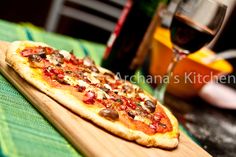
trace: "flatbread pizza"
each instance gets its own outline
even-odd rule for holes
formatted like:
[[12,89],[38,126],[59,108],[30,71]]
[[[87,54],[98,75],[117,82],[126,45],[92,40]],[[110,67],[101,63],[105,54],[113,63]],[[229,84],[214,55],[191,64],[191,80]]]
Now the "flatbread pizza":
[[178,123],[176,119],[168,109],[161,104],[155,99],[136,85],[132,84],[117,77],[114,73],[95,64],[93,60],[88,57],[82,58],[78,58],[71,52],[63,50],[58,50],[44,43],[28,41],[15,41],[10,44],[6,53],[6,62],[24,79],[38,89],[58,102],[62,105],[84,118],[112,133],[127,140],[135,141],[139,144],[149,147],[172,148],[177,147],[179,134]]

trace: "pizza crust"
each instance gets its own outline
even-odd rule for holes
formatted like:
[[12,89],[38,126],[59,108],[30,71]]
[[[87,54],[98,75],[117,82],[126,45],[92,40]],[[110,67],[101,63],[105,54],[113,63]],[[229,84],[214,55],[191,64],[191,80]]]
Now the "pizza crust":
[[157,133],[153,135],[148,135],[141,131],[129,129],[124,125],[118,121],[111,121],[106,119],[102,117],[96,113],[100,112],[95,109],[94,110],[88,109],[88,105],[79,100],[74,96],[70,94],[70,92],[50,87],[47,82],[42,80],[29,66],[29,64],[27,60],[21,56],[18,52],[22,50],[27,46],[49,46],[43,43],[38,42],[24,41],[15,41],[9,45],[8,49],[6,53],[6,62],[23,78],[28,82],[61,104],[79,115],[84,118],[90,120],[94,123],[103,128],[113,133],[118,136],[122,137],[128,140],[135,141],[140,144],[149,147],[158,147],[165,148],[169,149],[177,147],[178,143],[179,133],[178,126],[178,122],[176,119],[168,109],[159,103],[159,104],[164,110],[166,114],[170,120],[173,127],[173,131],[162,134],[164,133]]

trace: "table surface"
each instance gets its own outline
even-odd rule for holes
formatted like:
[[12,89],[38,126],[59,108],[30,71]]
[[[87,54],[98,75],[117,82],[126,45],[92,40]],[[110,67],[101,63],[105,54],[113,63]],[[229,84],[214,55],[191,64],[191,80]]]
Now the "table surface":
[[[67,156],[83,156],[80,152],[75,150],[67,140],[35,109],[2,75],[0,75],[0,156]],[[235,111],[223,110],[212,107],[198,98],[196,98],[190,101],[183,101],[169,95],[167,95],[166,101],[169,107],[174,113],[182,124],[180,127],[200,145],[214,156],[234,156],[235,152],[236,142],[232,139],[236,139],[236,117]],[[69,51],[73,49],[75,54],[80,57],[88,55],[92,57],[98,65],[100,64],[105,46],[103,45],[59,35],[46,32],[29,24],[15,24],[0,20],[0,40],[8,41],[21,40],[26,40],[41,41],[60,49],[64,49]],[[153,90],[148,85],[140,83],[141,87],[150,92]],[[136,75],[140,75],[139,71]]]

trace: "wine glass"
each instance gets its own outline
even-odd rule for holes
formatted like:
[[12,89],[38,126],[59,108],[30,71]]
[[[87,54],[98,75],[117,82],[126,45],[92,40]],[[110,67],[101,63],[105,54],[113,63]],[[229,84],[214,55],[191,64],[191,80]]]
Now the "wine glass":
[[[172,20],[170,28],[173,54],[172,60],[168,67],[166,77],[167,80],[170,80],[171,75],[178,61],[185,57],[187,55],[196,51],[200,49],[212,40],[218,31],[222,24],[226,13],[227,7],[223,4],[215,0],[182,0],[177,7]],[[168,85],[168,81],[163,81],[163,79],[154,91],[154,95],[160,102],[164,103],[164,97],[166,89]]]

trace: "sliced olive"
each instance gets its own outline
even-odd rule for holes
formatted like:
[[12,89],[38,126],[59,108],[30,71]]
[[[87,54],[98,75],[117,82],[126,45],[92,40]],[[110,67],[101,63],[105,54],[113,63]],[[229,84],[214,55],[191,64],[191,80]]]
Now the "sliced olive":
[[73,72],[70,70],[66,70],[65,73],[67,74],[71,74]]
[[28,57],[28,58],[30,62],[40,62],[42,59],[39,55],[35,54],[33,54]]
[[78,92],[82,92],[87,88],[83,86],[78,86],[80,85],[76,86],[76,87],[78,91]]
[[91,83],[91,82],[86,75],[84,78],[85,82],[89,83],[90,85]]
[[52,66],[48,66],[46,69],[47,72],[52,72],[50,71],[54,68]]
[[135,112],[131,110],[132,111],[128,111],[128,115],[132,118],[134,119],[135,115]]
[[100,89],[107,93],[110,91],[109,89],[105,87],[101,87]]
[[166,124],[161,123],[157,124],[163,128],[166,128],[167,127]]
[[107,108],[105,109],[101,109],[103,110],[99,111],[99,115],[109,120],[118,120],[119,119],[119,115],[117,111],[113,109]]
[[89,68],[85,68],[81,70],[83,71],[81,72],[86,73],[91,73],[91,70]]
[[155,111],[156,107],[156,106],[152,101],[148,100],[146,100],[145,103],[145,105],[150,111],[152,113]]
[[106,72],[103,74],[109,76],[114,79],[115,78],[115,74],[114,74],[110,72]]
[[41,51],[37,54],[42,58],[46,58],[46,53],[43,51]]
[[133,89],[132,86],[128,85],[123,85],[122,87],[124,91],[124,92],[131,93]]
[[75,71],[76,75],[80,76],[84,76],[84,73],[81,71]]
[[64,63],[64,56],[58,52],[57,52],[55,53],[54,53],[50,55],[52,60],[55,60],[57,64],[55,65],[60,65]]
[[119,99],[114,100],[117,102],[122,103],[122,100],[118,98]]
[[55,77],[57,78],[55,78],[57,82],[58,82],[64,85],[70,85],[67,81],[62,78],[61,78],[57,76]]

